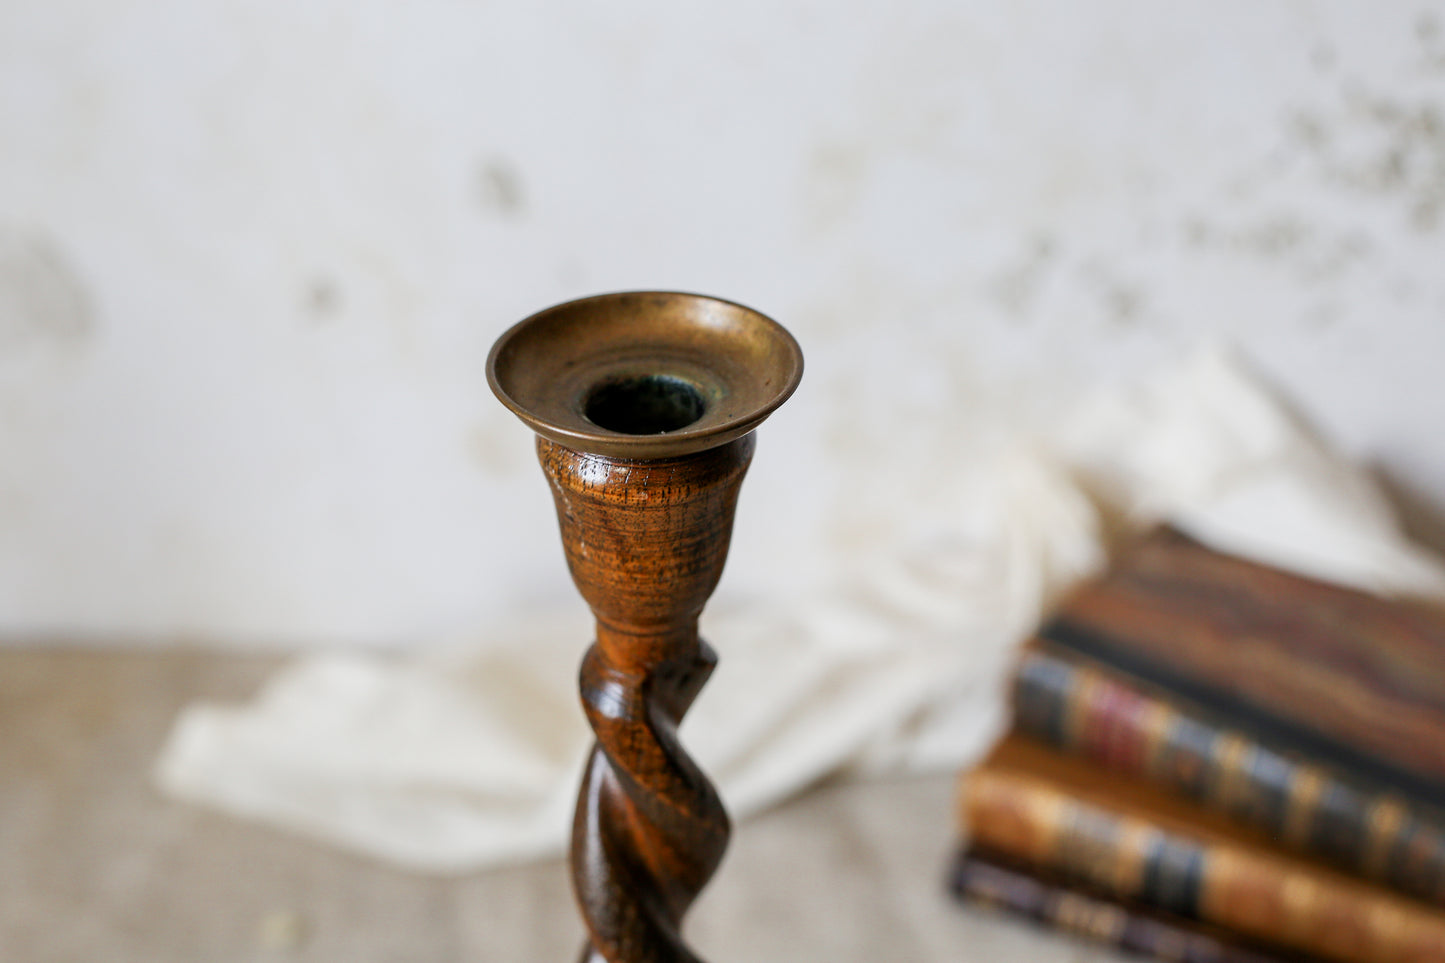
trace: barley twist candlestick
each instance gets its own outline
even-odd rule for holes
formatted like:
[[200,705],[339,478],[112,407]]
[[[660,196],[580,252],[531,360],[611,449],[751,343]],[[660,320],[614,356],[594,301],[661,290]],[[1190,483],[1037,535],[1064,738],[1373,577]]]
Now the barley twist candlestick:
[[681,918],[716,869],[727,843],[729,822],[717,792],[679,745],[675,728],[712,671],[716,656],[698,634],[697,620],[724,567],[739,487],[753,452],[753,430],[793,392],[802,374],[799,346],[779,324],[741,305],[701,296],[669,293],[624,293],[587,298],[550,308],[516,325],[498,340],[488,361],[488,380],[500,399],[538,433],[539,458],[553,490],[569,570],[597,620],[595,643],[583,658],[581,700],[597,739],[586,767],[574,823],[571,857],[574,888],[589,932],[585,963],[691,963],[698,960],[680,938]]

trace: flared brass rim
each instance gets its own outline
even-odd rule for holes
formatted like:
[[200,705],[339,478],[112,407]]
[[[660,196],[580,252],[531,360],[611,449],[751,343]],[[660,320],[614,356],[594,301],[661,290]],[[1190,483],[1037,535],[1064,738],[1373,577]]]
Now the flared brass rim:
[[678,456],[718,446],[751,432],[796,390],[803,371],[802,349],[787,330],[766,315],[733,301],[685,292],[635,291],[590,296],[546,308],[512,326],[495,342],[487,360],[487,380],[498,398],[538,434],[572,449],[621,458],[652,459]]

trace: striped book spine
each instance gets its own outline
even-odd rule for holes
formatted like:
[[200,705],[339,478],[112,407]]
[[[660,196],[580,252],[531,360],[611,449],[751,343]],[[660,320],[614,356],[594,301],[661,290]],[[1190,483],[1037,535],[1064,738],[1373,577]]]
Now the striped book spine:
[[1280,954],[1246,947],[1229,937],[1206,929],[1191,921],[1160,914],[1153,914],[1033,875],[990,853],[969,848],[960,852],[950,871],[949,886],[957,898],[1010,912],[1038,922],[1045,927],[1169,963],[1302,963],[1309,958],[1289,953]]
[[1080,799],[1072,789],[1032,771],[987,763],[966,778],[962,795],[962,815],[975,844],[1114,897],[1226,929],[1248,939],[1342,963],[1439,963],[1445,959],[1445,914],[1378,888],[1240,841],[1195,836],[1136,812],[1115,811]]
[[1210,550],[1169,529],[1159,530],[1130,547],[1104,577],[1080,585],[1038,633],[1056,644],[1178,694],[1256,732],[1283,737],[1313,757],[1429,804],[1445,799],[1445,608],[1379,597],[1306,578]]
[[1445,904],[1445,831],[1438,813],[1415,806],[1396,794],[1371,790],[1325,767],[1298,760],[1260,743],[1245,732],[1215,723],[1209,714],[1122,675],[1038,643],[1025,650],[1013,683],[1016,730],[1116,772],[1158,783],[1240,821],[1263,830],[1285,845],[1317,855],[1344,869],[1434,903]]

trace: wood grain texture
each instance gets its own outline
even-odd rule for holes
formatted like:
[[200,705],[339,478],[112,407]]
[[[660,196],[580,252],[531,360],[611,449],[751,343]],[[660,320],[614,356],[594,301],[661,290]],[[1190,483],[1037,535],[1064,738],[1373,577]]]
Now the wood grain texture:
[[597,740],[586,767],[573,828],[572,869],[574,888],[590,937],[582,959],[594,963],[687,963],[700,959],[682,942],[682,917],[716,870],[728,841],[729,821],[716,790],[680,746],[675,729],[715,666],[715,654],[698,636],[697,619],[721,575],[729,544],[738,491],[752,455],[755,440],[749,435],[718,447],[674,458],[640,461],[579,452],[539,437],[539,458],[553,490],[568,565],[575,583],[597,618],[597,638],[584,660],[581,673],[582,702]]
[[730,540],[737,493],[753,451],[752,431],[797,388],[804,363],[797,341],[774,320],[739,304],[692,293],[645,291],[598,295],[547,308],[516,324],[497,340],[487,360],[488,381],[500,400],[539,435],[539,459],[552,486],[569,570],[597,620],[597,639],[582,663],[582,701],[597,740],[586,767],[574,824],[572,858],[574,887],[591,937],[582,959],[596,963],[684,963],[698,959],[682,942],[680,921],[721,860],[730,830],[718,794],[676,741],[678,724],[712,671],[716,656],[698,637],[697,618],[721,575]]

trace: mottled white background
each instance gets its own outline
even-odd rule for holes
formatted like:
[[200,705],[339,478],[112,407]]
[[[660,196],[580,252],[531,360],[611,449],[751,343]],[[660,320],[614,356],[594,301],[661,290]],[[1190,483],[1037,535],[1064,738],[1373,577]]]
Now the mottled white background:
[[542,603],[575,606],[528,433],[489,396],[481,369],[491,340],[510,322],[557,300],[604,290],[656,286],[718,293],[764,309],[796,331],[809,357],[803,390],[763,431],[722,594],[792,591],[835,560],[924,534],[977,452],[1034,424],[1086,384],[1142,374],[1211,341],[1233,345],[1343,448],[1380,467],[1415,501],[1445,501],[1445,5],[1420,2],[855,2],[615,3],[49,0],[0,4],[0,629],[3,637],[248,644],[413,644],[466,636],[512,610]]

